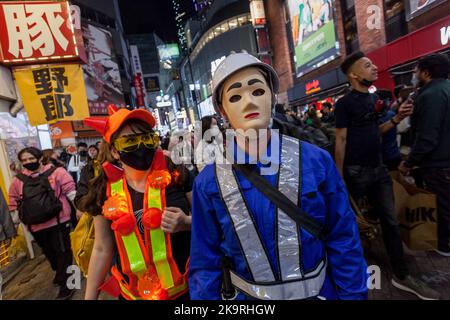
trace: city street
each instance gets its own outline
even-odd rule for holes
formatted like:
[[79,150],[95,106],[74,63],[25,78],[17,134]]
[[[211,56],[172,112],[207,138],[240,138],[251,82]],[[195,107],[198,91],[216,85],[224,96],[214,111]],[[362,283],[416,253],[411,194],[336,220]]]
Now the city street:
[[[450,300],[450,0],[85,0],[0,0],[0,299],[5,301],[46,300],[117,300],[99,291],[106,273],[105,289],[120,300],[206,301],[227,299],[243,301],[320,300]],[[180,308],[173,314],[183,316],[198,309]]]
[[[36,258],[28,261],[20,272],[3,288],[3,300],[53,300],[57,294],[57,288],[53,286],[49,280],[53,278],[54,274],[44,256],[41,255]],[[412,274],[417,276],[430,286],[438,291],[442,294],[442,298],[446,300],[450,299],[450,262],[450,258],[443,257],[433,252],[410,252],[407,256],[408,265],[410,266]],[[382,242],[377,238],[372,245],[372,249],[367,258],[368,265],[378,265],[382,271],[381,278],[381,289],[375,289],[369,290],[369,300],[418,300],[417,297],[409,293],[397,289],[390,284],[390,276],[392,272],[389,266]],[[76,290],[71,300],[83,300],[86,281],[83,278],[81,290]],[[114,300],[109,296],[101,292],[99,300]]]

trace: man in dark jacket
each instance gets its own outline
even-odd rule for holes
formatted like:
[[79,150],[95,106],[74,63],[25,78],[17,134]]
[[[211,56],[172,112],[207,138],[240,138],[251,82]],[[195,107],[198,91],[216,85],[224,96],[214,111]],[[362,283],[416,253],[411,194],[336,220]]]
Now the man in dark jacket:
[[414,167],[418,167],[427,188],[437,195],[438,235],[438,253],[445,256],[450,257],[450,83],[448,79],[450,72],[450,63],[448,58],[441,54],[433,54],[419,60],[415,73],[421,87],[415,102],[414,112],[411,118],[411,126],[413,134],[413,143],[408,159],[398,167],[401,172],[406,174]]

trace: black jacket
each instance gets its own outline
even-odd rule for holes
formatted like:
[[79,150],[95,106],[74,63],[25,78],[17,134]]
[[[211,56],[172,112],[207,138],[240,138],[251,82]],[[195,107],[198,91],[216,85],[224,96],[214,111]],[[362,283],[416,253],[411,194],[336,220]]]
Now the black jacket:
[[420,90],[418,95],[413,113],[411,117],[411,126],[413,138],[413,142],[411,148],[411,152],[407,161],[407,166],[418,166],[424,168],[450,168],[450,80],[444,79],[434,79]]
[[17,234],[16,230],[11,217],[8,206],[5,199],[2,191],[0,189],[0,241],[2,241],[15,237]]

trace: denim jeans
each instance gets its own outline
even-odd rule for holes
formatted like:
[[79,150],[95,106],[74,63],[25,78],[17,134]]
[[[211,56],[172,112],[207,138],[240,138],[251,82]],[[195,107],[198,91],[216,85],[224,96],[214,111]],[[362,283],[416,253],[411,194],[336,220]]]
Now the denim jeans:
[[436,194],[437,200],[438,245],[438,249],[444,251],[450,251],[450,168],[420,168],[420,173],[425,183],[425,188]]
[[405,261],[400,233],[399,224],[396,216],[394,202],[394,196],[391,178],[385,166],[373,167],[369,167],[354,165],[344,167],[344,177],[350,194],[357,203],[366,196],[371,207],[373,207],[375,214],[379,217],[383,236],[384,244],[388,254],[395,276],[402,279],[409,274],[408,268]]

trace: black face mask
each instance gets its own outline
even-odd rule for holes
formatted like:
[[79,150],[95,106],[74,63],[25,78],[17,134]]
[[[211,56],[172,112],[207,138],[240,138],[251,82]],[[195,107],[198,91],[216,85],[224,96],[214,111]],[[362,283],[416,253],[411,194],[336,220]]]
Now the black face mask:
[[371,87],[373,85],[373,81],[365,80],[367,79],[362,79],[361,81],[360,79],[360,84],[367,87]]
[[141,144],[138,149],[130,152],[119,152],[120,160],[125,164],[137,170],[141,171],[145,171],[149,169],[152,163],[153,158],[156,150],[154,149],[150,149]]
[[87,157],[88,156],[88,152],[86,151],[81,151],[80,150],[79,155],[83,157]]
[[40,163],[38,162],[31,162],[33,163],[28,163],[23,165],[26,169],[30,171],[34,171],[38,169],[40,165]]

